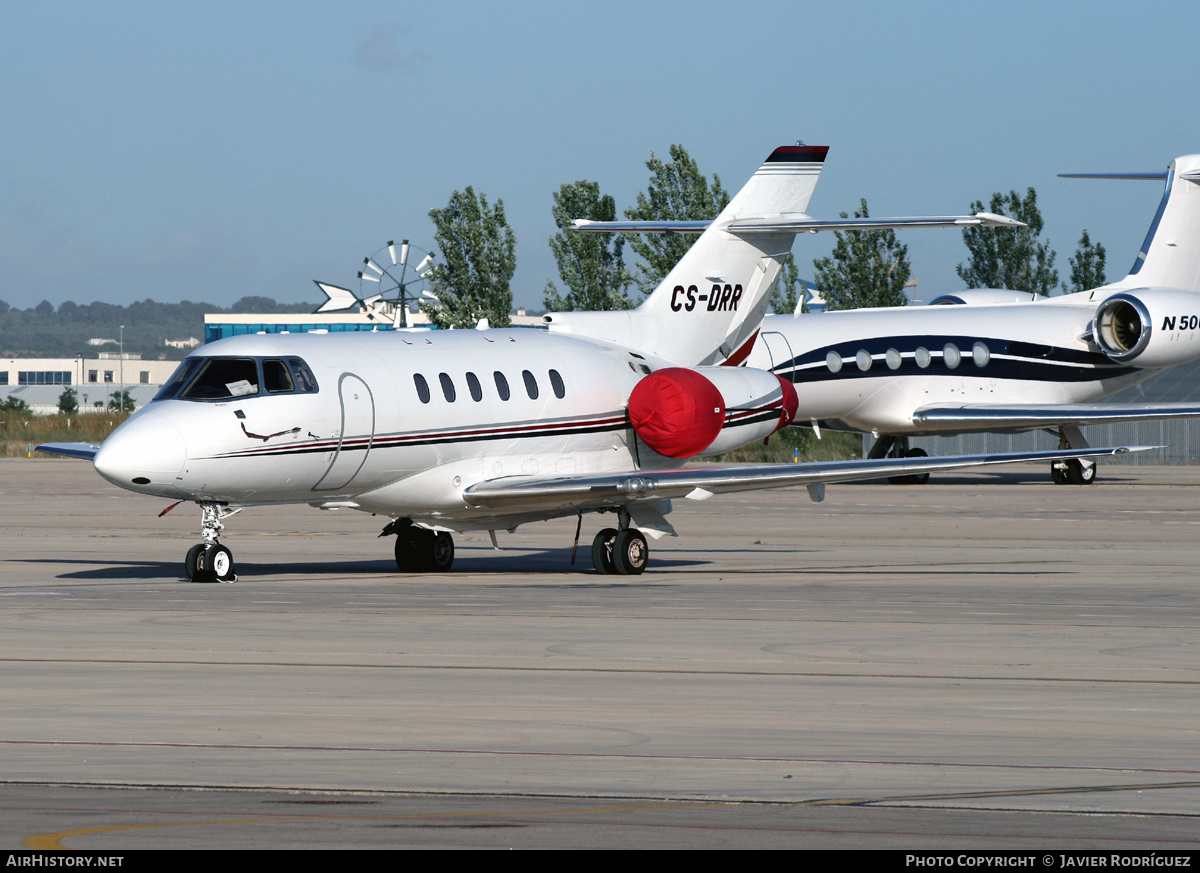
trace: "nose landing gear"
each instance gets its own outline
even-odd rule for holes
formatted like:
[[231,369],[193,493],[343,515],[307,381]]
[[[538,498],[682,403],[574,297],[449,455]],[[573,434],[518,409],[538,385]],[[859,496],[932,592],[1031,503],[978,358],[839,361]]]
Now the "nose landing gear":
[[219,533],[224,529],[223,519],[237,513],[240,509],[229,510],[227,506],[214,503],[201,503],[202,515],[202,535],[204,542],[192,546],[187,553],[185,560],[185,568],[189,581],[200,583],[232,583],[238,581],[231,550],[218,542]]

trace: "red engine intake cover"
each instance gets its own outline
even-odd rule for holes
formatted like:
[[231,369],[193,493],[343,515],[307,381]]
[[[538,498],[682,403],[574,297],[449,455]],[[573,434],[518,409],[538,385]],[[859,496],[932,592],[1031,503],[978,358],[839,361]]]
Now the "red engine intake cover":
[[778,430],[789,425],[794,421],[799,404],[798,396],[793,383],[777,375],[783,393],[782,402],[782,411]]
[[705,376],[685,368],[666,368],[655,372],[638,382],[630,396],[629,417],[635,432],[650,448],[664,456],[679,459],[692,457],[711,445],[720,433],[725,419],[725,406],[721,393]]

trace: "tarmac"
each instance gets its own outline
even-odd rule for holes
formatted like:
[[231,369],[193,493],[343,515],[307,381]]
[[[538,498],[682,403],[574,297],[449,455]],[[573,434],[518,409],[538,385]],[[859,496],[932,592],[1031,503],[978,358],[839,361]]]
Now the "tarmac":
[[200,537],[198,508],[130,494],[107,484],[84,461],[0,459],[0,844],[10,849],[568,847],[1188,850],[1200,849],[1200,467],[1102,466],[1095,486],[1053,486],[1044,465],[938,478],[926,486],[833,485],[820,505],[799,488],[676,502],[677,539],[652,540],[649,570],[637,578],[594,575],[588,550],[601,518],[585,515],[575,566],[570,566],[576,519],[524,526],[493,549],[486,533],[458,536],[454,570],[436,577],[397,573],[381,518],[300,507],[251,508],[225,522],[240,578],[234,585],[188,584],[183,554]]

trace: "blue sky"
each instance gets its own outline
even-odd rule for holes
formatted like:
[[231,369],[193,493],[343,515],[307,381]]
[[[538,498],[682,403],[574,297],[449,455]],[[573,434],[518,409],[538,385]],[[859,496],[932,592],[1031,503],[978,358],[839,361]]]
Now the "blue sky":
[[[429,211],[468,185],[504,202],[517,242],[516,302],[540,308],[543,286],[553,277],[551,195],[563,182],[592,178],[624,208],[647,183],[646,159],[678,142],[734,192],[774,146],[801,140],[832,147],[809,212],[829,218],[867,198],[874,216],[958,212],[995,191],[1035,186],[1063,279],[1082,228],[1108,248],[1110,279],[1131,265],[1161,192],[1153,183],[1059,180],[1056,172],[1161,169],[1176,155],[1200,151],[1200,124],[1190,98],[1200,79],[1190,3],[743,2],[439,3],[85,3],[7,3],[0,17],[0,298],[20,308],[48,301],[202,300],[226,306],[245,294],[318,301],[314,278],[357,289],[360,260],[393,238],[434,247]],[[921,230],[904,234],[923,295],[963,286],[953,271],[967,251],[955,230]],[[797,240],[802,275],[833,246],[831,234]]]

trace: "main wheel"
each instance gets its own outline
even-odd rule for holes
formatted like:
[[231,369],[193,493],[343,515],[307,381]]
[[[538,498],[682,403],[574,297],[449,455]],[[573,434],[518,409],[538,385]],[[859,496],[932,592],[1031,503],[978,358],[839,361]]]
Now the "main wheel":
[[1097,468],[1095,464],[1085,465],[1078,459],[1072,459],[1067,462],[1067,471],[1070,483],[1077,485],[1085,485],[1092,484],[1095,480]]
[[[929,479],[929,473],[924,473],[893,476],[888,477],[889,484],[926,484]],[[920,448],[913,448],[906,451],[902,457],[914,458],[927,457],[927,452]]]
[[446,532],[438,532],[432,536],[431,541],[427,544],[429,549],[430,567],[435,572],[447,572],[453,564],[455,548],[452,536]]
[[191,547],[187,553],[185,560],[185,569],[187,577],[190,581],[196,581],[196,577],[203,570],[203,557],[206,547],[205,543],[200,543]]
[[1052,480],[1055,485],[1065,485],[1070,483],[1069,471],[1060,465],[1061,462],[1051,462],[1051,476]]
[[640,575],[644,570],[648,561],[648,545],[644,536],[637,529],[629,528],[618,533],[614,541],[612,553],[614,565],[617,573],[621,575]]
[[236,575],[231,551],[226,547],[218,544],[214,544],[207,547],[204,554],[204,568],[211,573],[215,580],[222,583],[236,582]]
[[396,563],[399,571],[405,573],[423,572],[425,568],[425,558],[428,552],[424,547],[424,538],[422,534],[427,533],[422,529],[410,526],[401,529],[396,538],[394,551]]
[[604,575],[611,575],[617,573],[613,560],[613,547],[618,531],[613,528],[604,528],[594,538],[591,551],[593,566],[597,573]]

